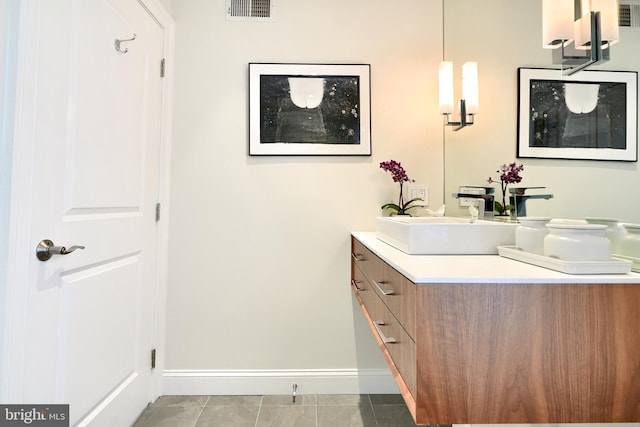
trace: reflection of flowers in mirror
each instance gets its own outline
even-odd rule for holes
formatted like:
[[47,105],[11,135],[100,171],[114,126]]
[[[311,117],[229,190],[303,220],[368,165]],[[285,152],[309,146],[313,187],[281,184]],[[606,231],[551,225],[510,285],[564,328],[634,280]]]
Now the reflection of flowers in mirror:
[[498,215],[508,215],[508,213],[514,209],[514,206],[506,203],[506,196],[508,184],[518,183],[522,181],[522,177],[520,175],[524,168],[523,164],[517,165],[515,161],[508,164],[504,164],[496,171],[499,175],[499,181],[493,180],[490,176],[486,182],[491,183],[499,182],[501,184],[502,196],[502,203],[495,201],[495,205],[494,208]]
[[405,170],[401,165],[401,163],[394,160],[380,162],[380,168],[392,174],[392,178],[394,182],[399,182],[400,186],[400,190],[398,203],[388,203],[381,206],[381,209],[387,209],[391,210],[391,215],[410,215],[408,211],[409,210],[419,206],[411,203],[413,203],[424,200],[418,197],[410,200],[405,203],[403,195],[403,186],[404,182],[414,181],[410,180]]

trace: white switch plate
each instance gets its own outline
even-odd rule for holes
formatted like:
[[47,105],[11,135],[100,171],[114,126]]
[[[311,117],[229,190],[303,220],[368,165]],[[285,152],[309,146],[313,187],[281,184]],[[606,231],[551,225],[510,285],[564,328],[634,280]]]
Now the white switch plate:
[[409,183],[407,187],[407,194],[405,198],[406,201],[411,200],[415,198],[420,198],[424,201],[419,201],[415,202],[415,205],[420,206],[428,206],[428,186],[424,184],[413,183]]

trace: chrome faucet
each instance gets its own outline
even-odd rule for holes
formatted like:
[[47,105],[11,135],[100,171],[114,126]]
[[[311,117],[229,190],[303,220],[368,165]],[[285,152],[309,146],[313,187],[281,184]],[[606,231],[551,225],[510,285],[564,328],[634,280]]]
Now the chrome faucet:
[[453,193],[452,196],[457,199],[460,198],[469,198],[477,200],[478,219],[485,219],[486,216],[492,216],[494,207],[494,195],[490,194],[483,194],[461,193]]
[[516,217],[522,217],[527,215],[526,210],[526,201],[530,199],[543,199],[547,200],[553,198],[553,194],[525,194],[526,190],[531,189],[543,189],[547,187],[517,187],[509,189],[510,194],[510,203],[515,206],[516,213]]

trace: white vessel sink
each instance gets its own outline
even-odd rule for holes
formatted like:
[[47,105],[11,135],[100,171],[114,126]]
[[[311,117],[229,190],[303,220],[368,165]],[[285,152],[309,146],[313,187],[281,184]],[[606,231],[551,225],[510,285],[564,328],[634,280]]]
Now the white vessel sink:
[[518,224],[497,221],[477,220],[473,224],[469,218],[447,217],[376,217],[376,236],[382,241],[408,254],[498,254],[497,246],[509,246],[515,244],[515,229]]

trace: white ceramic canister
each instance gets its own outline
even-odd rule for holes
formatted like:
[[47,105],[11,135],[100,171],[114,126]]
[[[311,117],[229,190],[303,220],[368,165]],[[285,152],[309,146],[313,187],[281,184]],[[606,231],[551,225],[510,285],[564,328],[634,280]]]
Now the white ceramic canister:
[[591,224],[597,224],[606,225],[607,228],[605,232],[605,236],[611,241],[611,252],[614,254],[620,253],[620,245],[621,241],[627,232],[622,223],[621,224],[619,219],[608,218],[592,217],[588,217],[584,219]]
[[520,217],[518,219],[520,223],[515,230],[515,246],[519,249],[531,253],[539,255],[543,255],[544,251],[544,239],[548,232],[546,225],[551,219],[550,217]]
[[567,261],[609,261],[611,258],[611,242],[604,234],[607,228],[605,225],[595,224],[556,224],[548,223],[546,226],[549,232],[544,239],[544,255]]
[[620,255],[636,258],[640,259],[640,224],[634,224],[624,223],[623,225],[627,233],[620,241]]
[[550,224],[587,224],[587,220],[577,219],[570,219],[558,218],[554,218],[549,221]]

